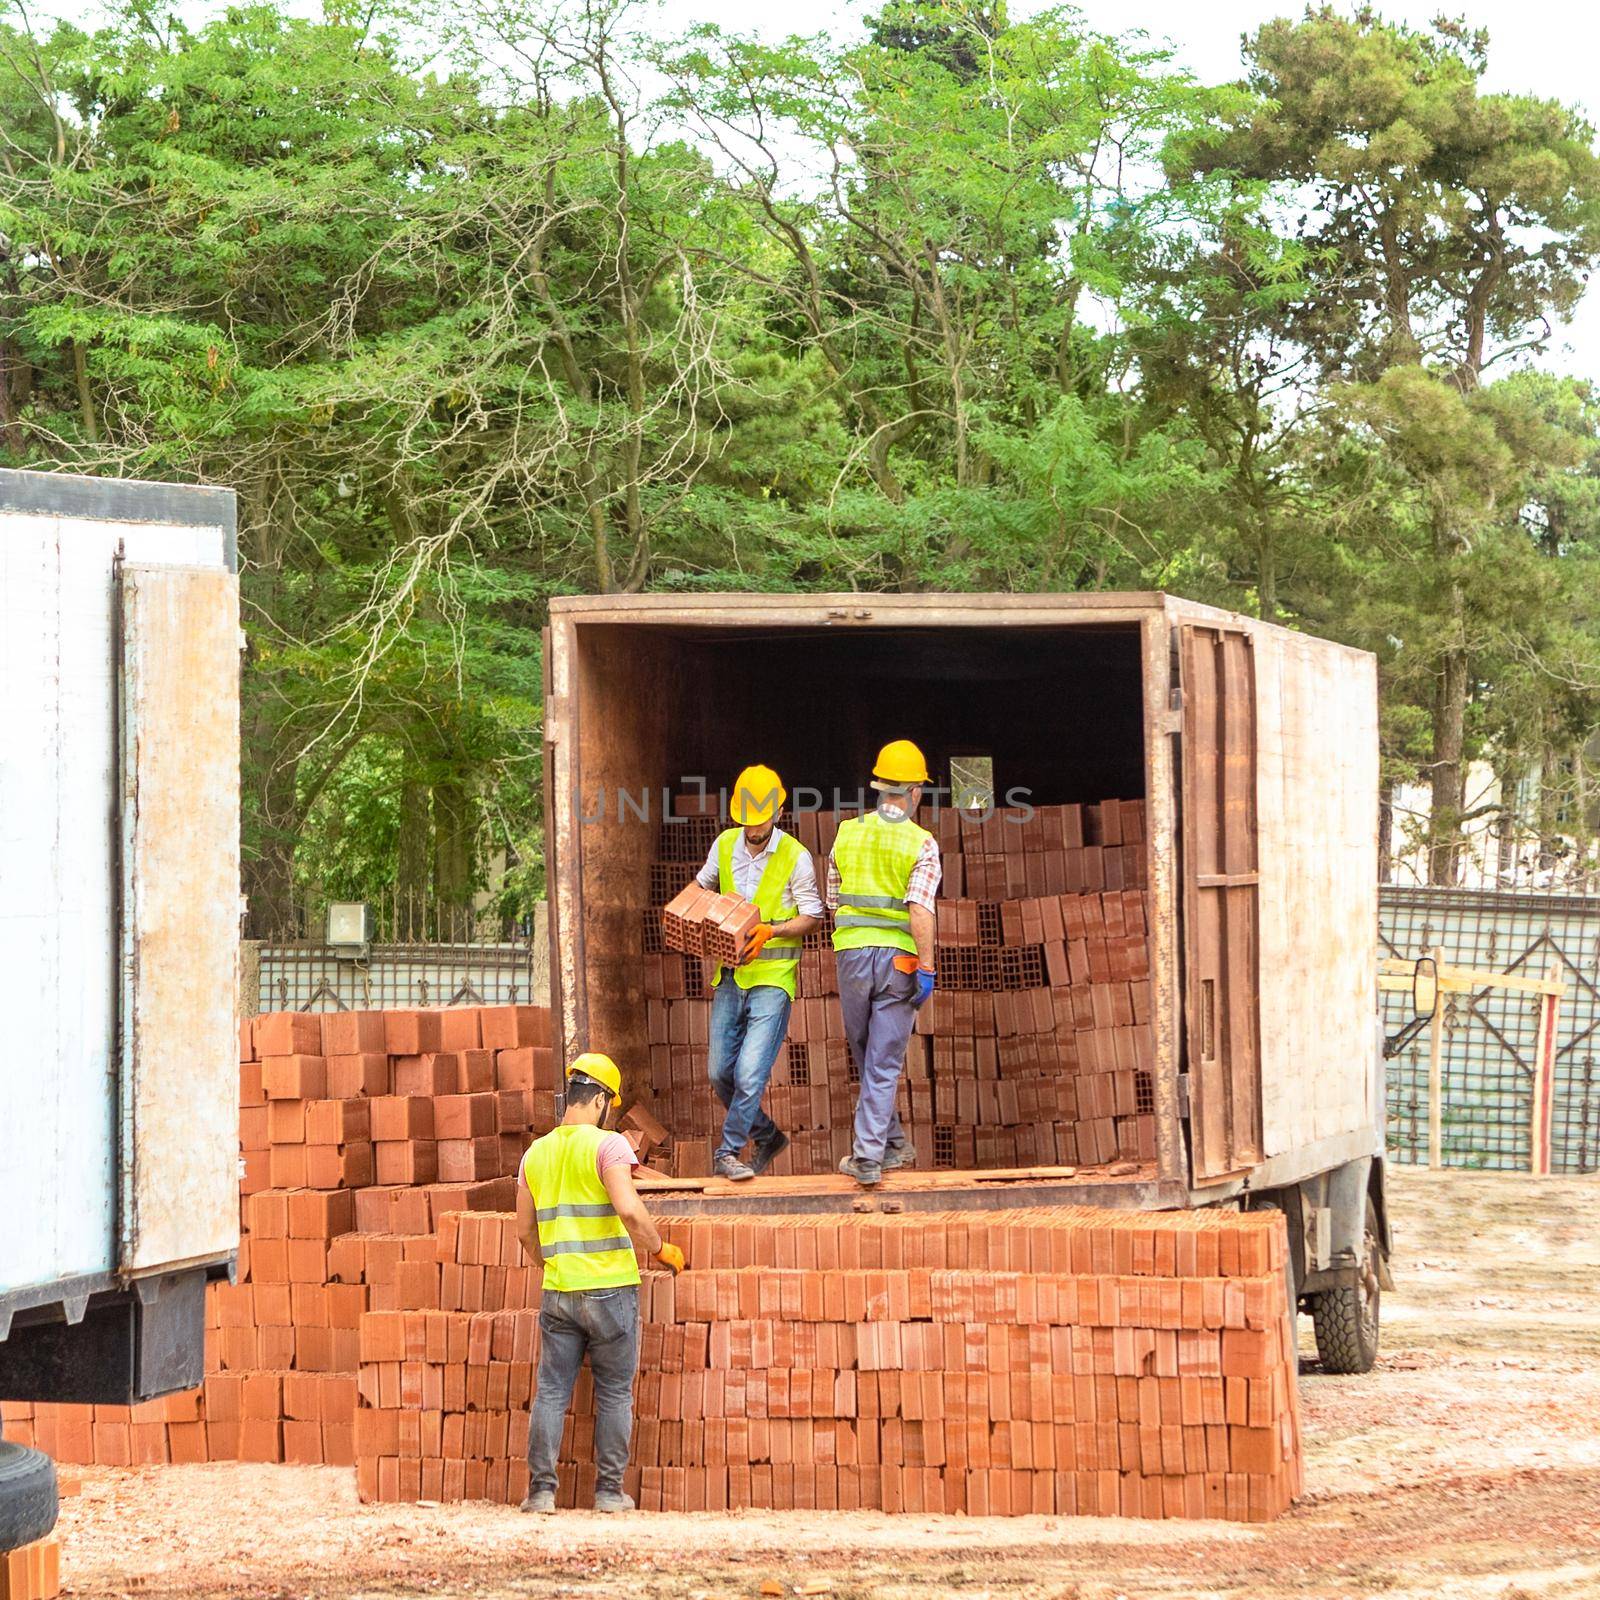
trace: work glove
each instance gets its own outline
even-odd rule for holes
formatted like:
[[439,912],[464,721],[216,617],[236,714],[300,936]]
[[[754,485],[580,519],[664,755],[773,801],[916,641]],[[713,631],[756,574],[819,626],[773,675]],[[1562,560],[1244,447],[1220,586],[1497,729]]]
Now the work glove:
[[677,1245],[669,1242],[663,1244],[654,1259],[672,1272],[674,1276],[684,1270],[686,1262],[683,1250]]
[[741,965],[748,963],[756,957],[774,933],[774,926],[769,923],[763,922],[757,924],[748,937],[744,952],[741,958]]
[[920,1009],[934,993],[936,977],[934,970],[919,965],[916,972],[917,992],[912,1002],[914,1009]]

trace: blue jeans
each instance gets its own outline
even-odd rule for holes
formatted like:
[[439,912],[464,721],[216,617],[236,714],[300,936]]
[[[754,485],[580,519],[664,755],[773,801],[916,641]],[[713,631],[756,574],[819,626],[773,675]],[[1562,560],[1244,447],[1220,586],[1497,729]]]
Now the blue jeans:
[[792,1001],[784,989],[766,983],[743,990],[726,972],[714,992],[709,1027],[709,1075],[712,1087],[726,1110],[722,1134],[715,1155],[737,1156],[749,1140],[770,1141],[780,1130],[760,1108],[777,1056],[784,1043]]
[[528,1422],[529,1493],[557,1488],[557,1463],[564,1421],[586,1353],[592,1369],[595,1398],[594,1451],[598,1489],[621,1492],[629,1456],[633,1417],[633,1386],[639,1358],[639,1287],[635,1285],[578,1292],[545,1291],[541,1297],[540,1322],[541,1344],[536,1393]]
[[852,1150],[857,1159],[881,1164],[887,1146],[905,1144],[905,1135],[896,1107],[899,1082],[916,1015],[912,1002],[918,985],[914,976],[895,969],[893,961],[903,953],[895,948],[871,946],[837,952],[836,967],[845,1035],[860,1078]]

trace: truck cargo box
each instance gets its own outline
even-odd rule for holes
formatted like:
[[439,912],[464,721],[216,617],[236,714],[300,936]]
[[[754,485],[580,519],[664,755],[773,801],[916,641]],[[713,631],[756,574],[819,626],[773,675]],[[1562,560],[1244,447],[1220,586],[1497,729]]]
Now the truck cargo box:
[[0,1229],[0,1398],[127,1401],[199,1381],[205,1276],[227,1269],[238,1242],[236,967],[239,907],[238,698],[240,640],[232,491],[0,470],[0,1006],[7,1061],[0,1073],[0,1167],[7,1179],[7,1225]]
[[[1097,818],[1103,802],[1128,803],[1141,839],[1117,850],[1116,869],[1138,885],[1148,926],[1148,1023],[1138,1067],[1149,1148],[1061,1173],[1048,1161],[998,1180],[950,1161],[958,1129],[941,1136],[906,1191],[906,1204],[947,1205],[958,1188],[1012,1206],[1032,1197],[1143,1206],[1209,1204],[1247,1188],[1274,1188],[1382,1151],[1375,1053],[1377,718],[1375,659],[1363,652],[1160,594],[607,596],[554,600],[546,648],[546,790],[558,1037],[567,1053],[603,1048],[621,1062],[631,1097],[653,1100],[646,975],[658,907],[696,868],[667,832],[675,800],[699,780],[715,794],[749,761],[774,765],[796,797],[859,796],[880,744],[910,737],[927,752],[936,782],[948,780],[951,758],[988,758],[997,797],[1022,790],[1026,806]],[[1028,893],[1026,873],[1002,883],[988,857],[973,901],[987,918]],[[788,1180],[794,1205],[826,1204],[837,1183],[801,1175]],[[940,915],[941,983],[955,914],[948,884]],[[925,807],[918,820],[937,832],[962,825]]]

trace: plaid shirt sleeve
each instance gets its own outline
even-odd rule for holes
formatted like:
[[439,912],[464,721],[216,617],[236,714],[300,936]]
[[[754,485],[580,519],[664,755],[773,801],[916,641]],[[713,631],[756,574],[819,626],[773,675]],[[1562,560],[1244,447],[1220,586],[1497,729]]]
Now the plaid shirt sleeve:
[[833,856],[830,850],[827,865],[825,899],[827,908],[831,911],[837,911],[841,889],[841,878]]
[[942,880],[942,862],[936,838],[930,836],[923,844],[917,860],[909,876],[906,894],[907,904],[916,904],[932,912],[936,909],[936,896]]

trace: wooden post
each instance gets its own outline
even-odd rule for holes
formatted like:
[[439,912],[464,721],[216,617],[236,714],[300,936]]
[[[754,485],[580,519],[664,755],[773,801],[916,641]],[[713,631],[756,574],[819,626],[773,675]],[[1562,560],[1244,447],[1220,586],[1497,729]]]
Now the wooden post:
[[[1438,996],[1438,1005],[1430,1027],[1429,1072],[1428,1076],[1429,1168],[1434,1171],[1442,1166],[1442,1088],[1443,1034],[1445,997],[1442,990]],[[1443,947],[1436,946],[1429,953],[1440,971],[1443,966]]]
[[[1556,1042],[1558,1031],[1560,988],[1554,987],[1538,997],[1539,1019],[1535,1045],[1530,1116],[1530,1174],[1535,1175],[1550,1175]],[[1559,981],[1559,965],[1553,956],[1547,964],[1546,977],[1555,986]]]

